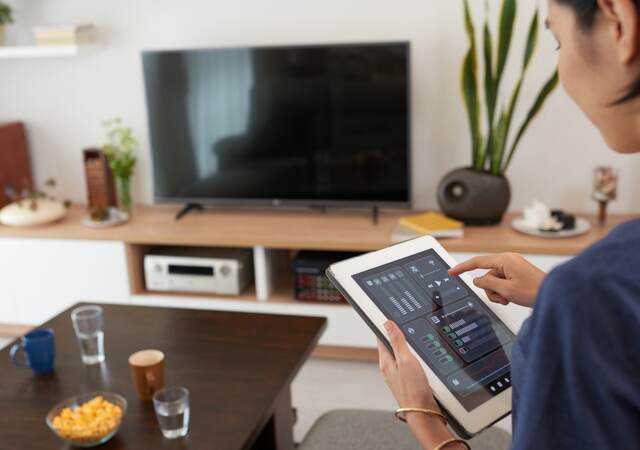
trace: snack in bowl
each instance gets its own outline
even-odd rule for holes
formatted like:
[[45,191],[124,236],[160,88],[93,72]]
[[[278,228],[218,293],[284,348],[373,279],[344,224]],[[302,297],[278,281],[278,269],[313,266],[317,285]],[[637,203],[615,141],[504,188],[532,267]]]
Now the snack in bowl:
[[59,404],[47,415],[47,422],[53,431],[61,438],[75,445],[82,446],[94,446],[105,442],[115,434],[121,424],[126,408],[126,400],[116,394],[100,393],[95,393],[75,397]]

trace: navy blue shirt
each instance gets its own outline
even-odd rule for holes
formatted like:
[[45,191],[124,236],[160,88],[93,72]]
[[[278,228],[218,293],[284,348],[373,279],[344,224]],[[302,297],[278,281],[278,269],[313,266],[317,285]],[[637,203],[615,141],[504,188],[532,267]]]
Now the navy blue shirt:
[[640,219],[617,227],[608,236],[573,259],[548,274],[540,290],[532,316],[523,325],[513,350],[512,363],[513,395],[513,450],[570,449],[605,450],[640,449]]

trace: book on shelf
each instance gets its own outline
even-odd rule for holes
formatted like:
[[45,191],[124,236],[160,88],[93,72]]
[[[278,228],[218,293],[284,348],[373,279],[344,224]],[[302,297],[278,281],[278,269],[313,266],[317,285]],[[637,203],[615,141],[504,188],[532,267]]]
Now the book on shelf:
[[464,232],[463,223],[445,216],[439,213],[431,212],[403,216],[399,219],[398,223],[392,233],[392,242],[400,242],[418,237],[424,235],[430,235],[436,238],[460,238],[464,236]]
[[93,25],[87,24],[80,24],[78,25],[37,26],[33,28],[34,37],[38,46],[63,46],[86,45],[94,42],[95,33]]

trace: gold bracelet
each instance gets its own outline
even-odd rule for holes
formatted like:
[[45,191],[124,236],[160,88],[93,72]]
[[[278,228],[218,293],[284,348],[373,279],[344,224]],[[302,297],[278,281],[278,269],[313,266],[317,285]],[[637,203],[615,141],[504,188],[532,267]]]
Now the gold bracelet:
[[468,443],[463,440],[454,438],[453,438],[443,442],[434,448],[433,450],[441,450],[448,446],[452,444],[459,444],[463,445],[466,449],[467,450],[471,450],[471,448]]
[[398,408],[394,414],[395,417],[403,422],[407,421],[404,413],[412,412],[416,412],[428,415],[439,417],[446,425],[447,423],[445,416],[441,413],[437,411],[429,409],[419,408]]

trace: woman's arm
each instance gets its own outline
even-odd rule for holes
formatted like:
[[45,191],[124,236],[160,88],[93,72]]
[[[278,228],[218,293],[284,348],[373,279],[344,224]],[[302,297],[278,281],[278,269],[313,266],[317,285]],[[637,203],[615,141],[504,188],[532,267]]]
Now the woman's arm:
[[[428,409],[440,412],[425,374],[419,363],[410,350],[402,332],[395,323],[388,321],[385,325],[395,357],[388,350],[382,343],[378,342],[380,369],[400,408],[417,408]],[[435,416],[414,412],[408,412],[405,417],[412,432],[422,447],[426,450],[432,450],[442,443],[454,437],[441,419]],[[463,450],[464,446],[460,444],[447,445],[446,450]]]
[[511,302],[524,306],[533,307],[540,287],[545,276],[545,273],[529,262],[519,254],[513,253],[503,253],[503,254],[475,257],[450,269],[449,274],[454,276],[477,269],[485,269],[489,271],[484,275],[474,279],[474,284],[485,291],[491,301],[505,305]]

